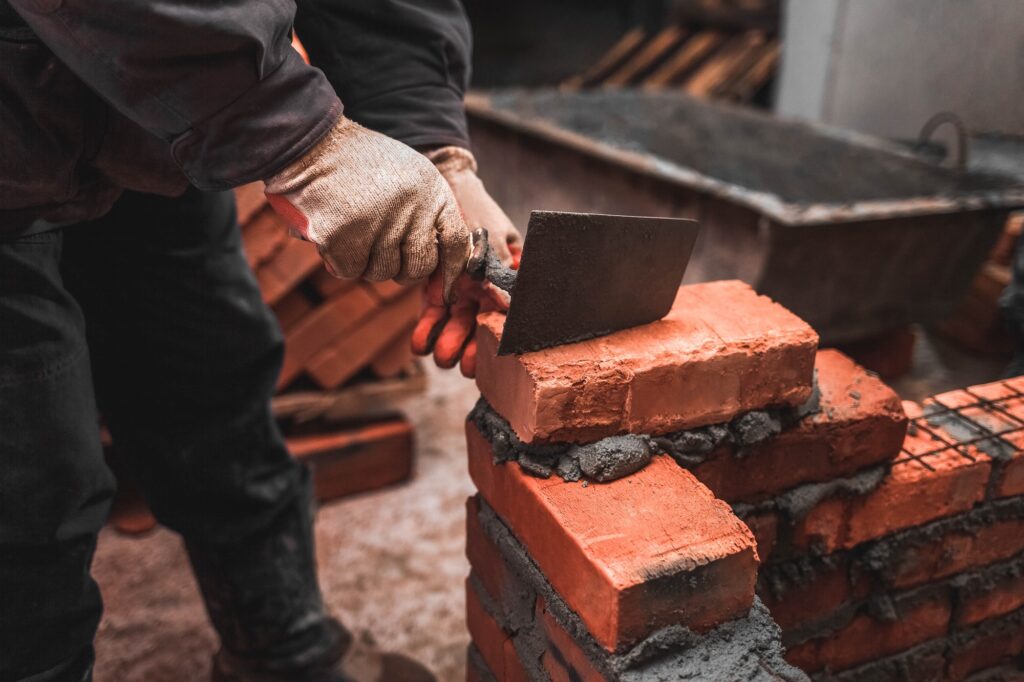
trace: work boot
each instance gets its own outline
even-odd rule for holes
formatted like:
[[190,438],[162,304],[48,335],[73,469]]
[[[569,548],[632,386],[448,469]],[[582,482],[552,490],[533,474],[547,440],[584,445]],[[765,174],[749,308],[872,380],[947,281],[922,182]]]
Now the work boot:
[[270,522],[244,537],[199,542],[186,538],[186,546],[209,616],[221,639],[221,649],[214,658],[212,680],[220,682],[434,682],[433,676],[420,665],[399,656],[380,653],[369,639],[357,641],[326,611],[317,582],[313,534],[313,515],[309,475],[304,469],[300,493],[285,501]]
[[341,655],[334,663],[309,669],[278,671],[261,668],[258,662],[241,660],[222,650],[214,657],[211,682],[437,682],[437,678],[416,660],[394,653],[381,652],[369,635],[354,641],[347,631],[341,630],[343,638]]

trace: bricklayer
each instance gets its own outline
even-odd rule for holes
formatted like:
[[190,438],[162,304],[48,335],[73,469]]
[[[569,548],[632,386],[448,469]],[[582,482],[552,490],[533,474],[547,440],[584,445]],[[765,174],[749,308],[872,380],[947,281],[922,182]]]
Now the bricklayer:
[[662,320],[607,336],[520,355],[495,355],[505,317],[497,312],[479,317],[477,383],[485,399],[506,419],[523,442],[591,442],[607,436],[629,432],[658,434],[730,420],[740,413],[769,406],[798,405],[810,397],[817,336],[806,323],[741,282],[723,281],[681,287],[672,311]]

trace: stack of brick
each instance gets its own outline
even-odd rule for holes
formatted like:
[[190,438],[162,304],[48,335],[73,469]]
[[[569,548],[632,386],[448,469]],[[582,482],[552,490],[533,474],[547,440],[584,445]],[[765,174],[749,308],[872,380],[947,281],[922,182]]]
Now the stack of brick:
[[413,361],[409,340],[422,304],[422,287],[403,287],[391,282],[369,282],[333,278],[325,269],[314,246],[290,236],[286,227],[265,201],[261,184],[246,185],[236,191],[239,219],[246,256],[257,278],[264,299],[275,313],[286,337],[286,356],[277,387],[282,390],[303,376],[321,389],[336,389],[365,370],[381,378],[391,378],[409,367]]
[[677,458],[746,522],[755,533],[762,562],[757,592],[783,630],[788,661],[818,678],[859,681],[963,679],[1015,664],[1024,650],[1024,427],[1024,380],[1011,380],[936,396],[919,405],[901,402],[887,386],[837,351],[820,351],[817,358],[815,404],[805,407],[807,414],[777,434],[748,448],[732,443]]
[[480,316],[477,380],[483,397],[466,422],[470,473],[479,492],[468,503],[467,553],[472,567],[467,583],[470,680],[604,680],[653,681],[684,679],[805,680],[804,674],[783,660],[779,629],[755,594],[758,560],[755,538],[746,525],[691,472],[666,455],[666,438],[709,424],[738,421],[737,434],[755,440],[770,425],[750,411],[766,408],[797,410],[811,397],[816,335],[805,323],[737,281],[683,287],[670,314],[664,320],[596,339],[517,356],[495,356],[504,318],[496,313]]

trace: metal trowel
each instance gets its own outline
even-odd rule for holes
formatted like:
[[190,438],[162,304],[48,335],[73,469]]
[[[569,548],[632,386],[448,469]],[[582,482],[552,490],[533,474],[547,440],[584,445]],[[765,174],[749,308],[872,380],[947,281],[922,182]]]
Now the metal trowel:
[[605,335],[615,331],[656,321],[669,313],[698,235],[698,224],[694,220],[540,211],[531,214],[518,271],[502,265],[488,246],[486,230],[477,230],[473,236],[473,251],[467,268],[471,276],[488,280],[511,295],[510,306],[498,350],[499,355],[518,354]]

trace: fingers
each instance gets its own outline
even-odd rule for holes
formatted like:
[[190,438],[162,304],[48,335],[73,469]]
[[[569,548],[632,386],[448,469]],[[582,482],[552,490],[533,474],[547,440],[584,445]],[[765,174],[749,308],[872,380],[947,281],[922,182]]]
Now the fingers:
[[443,300],[446,304],[454,301],[453,293],[456,282],[465,269],[469,258],[471,247],[470,233],[454,200],[445,204],[437,220],[438,268],[441,272]]
[[463,376],[471,379],[475,378],[477,363],[477,343],[475,338],[471,338],[463,351],[460,366],[460,370]]
[[451,315],[438,336],[434,348],[434,354],[435,362],[439,367],[447,369],[453,367],[458,363],[463,351],[473,334],[476,324],[475,320],[476,306],[457,306],[451,310]]
[[505,265],[511,265],[515,259],[514,254],[521,251],[522,238],[519,232],[500,208],[495,205],[496,213],[496,219],[500,222],[488,231],[490,245],[501,262]]
[[436,271],[439,260],[439,252],[435,230],[432,226],[428,229],[410,231],[407,237],[395,251],[400,254],[400,268],[397,274],[393,278],[402,283],[425,279]]
[[423,356],[430,354],[434,350],[435,343],[449,317],[447,307],[426,304],[412,333],[411,346],[414,353]]

